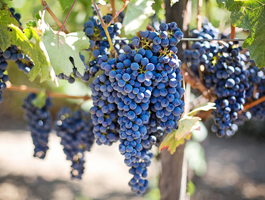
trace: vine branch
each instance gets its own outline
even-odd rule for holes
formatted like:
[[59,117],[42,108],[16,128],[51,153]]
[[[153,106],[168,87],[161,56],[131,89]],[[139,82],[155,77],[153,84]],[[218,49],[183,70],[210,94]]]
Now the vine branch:
[[[27,87],[29,86],[24,85],[16,86],[18,85],[13,85],[9,82],[6,83],[7,87],[6,90],[15,91],[31,93],[38,93],[42,91],[41,89],[33,88]],[[61,93],[58,93],[47,91],[47,95],[50,97],[55,98],[60,98],[77,99],[83,99],[85,101],[91,99],[91,97],[87,95],[83,96],[79,96],[69,95]]]
[[202,23],[201,10],[203,2],[203,0],[198,0],[197,7],[197,30],[200,30],[202,26]]
[[67,35],[69,32],[63,25],[56,16],[53,12],[48,5],[46,1],[42,0],[41,1],[41,3],[45,10],[49,11],[48,12],[60,28],[60,30],[62,26],[63,27],[62,29]]
[[59,34],[61,30],[65,27],[65,24],[68,18],[69,17],[72,10],[76,2],[76,0],[74,0],[74,1],[67,15],[65,20],[64,21],[62,25],[57,33],[58,34]]
[[235,27],[233,25],[231,21],[231,28],[230,39],[235,39],[236,33]]
[[246,111],[251,108],[254,107],[259,104],[265,101],[265,96],[262,97],[250,103],[244,105],[244,108],[242,112]]

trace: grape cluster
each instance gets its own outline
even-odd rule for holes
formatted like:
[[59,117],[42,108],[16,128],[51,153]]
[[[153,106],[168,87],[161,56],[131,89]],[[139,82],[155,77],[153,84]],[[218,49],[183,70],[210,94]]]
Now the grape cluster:
[[[250,59],[250,56],[248,50],[243,56],[245,56],[246,70],[250,86],[246,92],[246,103],[250,103],[264,96],[265,94],[265,74],[263,70],[264,69],[260,69],[256,66],[254,61]],[[244,115],[244,117],[241,122],[251,119],[251,118],[255,120],[264,120],[265,118],[265,103],[263,102],[249,109],[249,111],[245,113],[242,113],[242,118]]]
[[23,73],[28,74],[29,72],[33,67],[34,66],[32,62],[28,56],[22,53],[23,52],[14,45],[11,45],[9,48],[4,51],[3,52],[0,48],[0,104],[3,100],[2,96],[2,92],[6,87],[5,81],[6,83],[9,79],[9,77],[5,72],[6,70],[8,65],[8,61],[12,60],[13,61],[15,62],[18,67],[19,70],[25,72]]
[[183,111],[184,103],[181,99],[183,95],[184,91],[181,85],[182,78],[179,68],[181,64],[177,56],[177,44],[183,36],[183,34],[174,22],[167,24],[162,22],[159,32],[145,31],[140,31],[140,38],[135,36],[130,44],[124,46],[117,58],[104,58],[98,63],[100,68],[104,73],[96,78],[90,85],[94,107],[90,110],[93,121],[95,138],[99,144],[110,144],[114,139],[115,131],[119,130],[119,151],[125,157],[124,162],[130,169],[129,171],[133,176],[129,183],[131,189],[139,195],[143,194],[148,186],[147,173],[147,168],[151,163],[153,156],[151,151],[152,145],[157,143],[163,137],[163,133],[168,133],[178,128],[177,123]]
[[[231,136],[236,132],[237,128],[236,123],[240,122],[239,113],[243,110],[243,106],[246,101],[246,92],[249,87],[248,78],[248,74],[245,69],[245,58],[240,53],[241,48],[236,44],[231,42],[225,43],[221,43],[213,41],[211,42],[205,41],[203,42],[196,42],[192,45],[190,50],[184,50],[184,60],[193,71],[199,76],[200,72],[204,80],[204,83],[207,88],[211,89],[212,93],[216,95],[217,99],[215,101],[217,109],[212,112],[215,123],[212,127],[212,131],[221,137],[225,135]],[[205,27],[200,31],[195,31],[195,36],[199,38],[204,38],[209,39],[218,37],[217,32],[210,25]],[[241,119],[244,116],[240,116]]]
[[211,78],[215,84],[214,88],[215,93],[217,96],[217,100],[215,101],[217,109],[213,111],[213,116],[215,120],[216,125],[212,125],[212,131],[217,133],[218,136],[224,136],[225,134],[229,136],[233,135],[236,131],[231,126],[238,120],[238,113],[243,110],[243,105],[245,104],[246,92],[249,86],[248,81],[247,75],[244,69],[244,62],[240,59],[239,52],[239,48],[234,48],[232,43],[228,43],[229,47],[223,51],[226,52],[222,54],[214,67],[215,71],[214,75]]
[[48,109],[52,106],[52,102],[50,98],[46,98],[46,104],[41,108],[34,106],[33,101],[36,97],[36,94],[32,93],[31,93],[24,99],[23,106],[22,106],[25,112],[25,116],[27,120],[34,146],[35,146],[34,151],[34,157],[37,157],[41,159],[44,159],[46,155],[46,151],[48,150],[48,145],[47,147],[49,134],[51,132],[52,126],[52,120],[51,115]]
[[89,114],[82,110],[78,110],[72,113],[70,109],[63,107],[58,114],[58,118],[55,123],[55,129],[57,134],[61,139],[61,144],[64,148],[63,149],[66,155],[66,159],[72,162],[71,168],[71,172],[72,178],[76,178],[81,179],[84,172],[84,162],[85,164],[84,153],[86,151],[90,151],[91,148],[94,142],[94,136],[92,131],[93,125]]
[[[188,63],[192,71],[198,76],[200,76],[199,71],[204,69],[200,69],[201,66],[209,65],[209,63],[218,52],[218,43],[214,42],[204,41],[202,42],[196,42],[192,44],[190,50],[184,50],[183,54],[184,58],[184,63]],[[208,23],[204,23],[200,31],[195,29],[192,32],[192,37],[202,39],[217,39],[219,35],[219,30],[213,26],[210,22],[206,22]],[[207,83],[210,88],[209,84]]]
[[118,119],[117,111],[118,113],[117,106],[115,103],[115,98],[117,94],[113,89],[110,82],[105,74],[103,74],[95,78],[94,81],[89,85],[91,89],[92,93],[93,106],[90,110],[91,116],[94,126],[93,130],[96,140],[97,145],[110,145],[114,142],[118,141],[119,137],[118,132],[119,127],[117,123],[117,117]]

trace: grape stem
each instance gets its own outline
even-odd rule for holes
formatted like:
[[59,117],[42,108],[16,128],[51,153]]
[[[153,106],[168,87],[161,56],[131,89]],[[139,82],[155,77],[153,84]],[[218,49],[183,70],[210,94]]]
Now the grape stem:
[[41,3],[45,10],[49,11],[48,12],[60,28],[61,29],[62,27],[62,31],[66,33],[67,35],[69,32],[66,28],[59,20],[50,8],[46,2],[47,1],[41,0]]
[[114,47],[110,36],[107,28],[109,27],[104,23],[104,20],[103,20],[101,15],[95,2],[95,0],[91,0],[98,16],[101,23],[102,27],[104,30],[107,37],[108,41],[110,45],[110,49],[111,53],[114,53],[115,52],[115,48]]
[[65,28],[65,24],[68,18],[69,17],[72,10],[76,2],[76,0],[74,0],[74,1],[65,19],[62,25],[57,33],[58,35],[63,28],[64,26]]
[[[108,25],[109,27],[114,20],[116,21],[114,22],[117,22],[117,18],[122,11],[128,6],[129,2],[130,1],[126,1],[125,0],[124,5],[119,12],[118,11],[114,17],[113,15],[113,18]],[[115,4],[114,7],[115,9]],[[113,7],[112,8],[113,10]]]
[[231,21],[231,28],[230,39],[235,39],[236,33],[235,27],[233,25]]
[[[6,90],[15,91],[31,93],[38,93],[42,91],[42,89],[32,88],[29,87],[25,85],[16,86],[18,85],[13,85],[9,82],[6,83],[7,87]],[[66,94],[51,92],[48,91],[46,92],[49,97],[56,98],[60,98],[77,99],[83,99],[85,101],[91,99],[91,97],[87,95],[83,96],[66,95]]]

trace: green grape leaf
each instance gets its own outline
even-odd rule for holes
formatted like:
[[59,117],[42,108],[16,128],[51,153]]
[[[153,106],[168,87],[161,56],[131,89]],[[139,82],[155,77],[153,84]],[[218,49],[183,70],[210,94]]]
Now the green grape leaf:
[[216,109],[215,104],[216,103],[208,102],[206,103],[204,103],[198,106],[188,113],[188,116],[193,116],[199,111],[208,111],[214,109]]
[[[84,49],[88,49],[90,44],[88,38],[86,37],[84,32],[76,32],[65,35],[62,31],[59,35],[54,33],[54,32],[47,24],[42,38],[44,46],[45,51],[46,51],[50,61],[52,67],[56,74],[57,75],[63,73],[68,76],[73,72],[73,63],[79,73],[83,75],[85,71],[85,67],[79,56],[79,52]],[[70,58],[74,60],[71,62]]]
[[36,19],[38,20],[42,19],[41,18],[39,13],[35,15]]
[[29,27],[34,27],[32,28],[37,27],[37,25],[36,21],[28,21],[30,22],[26,23],[26,26]]
[[7,10],[0,10],[0,47],[3,51],[10,47],[12,43],[11,44],[11,39],[10,39],[13,34],[14,36],[14,34],[10,28],[8,26],[12,24],[16,26],[19,26],[18,22],[14,19],[16,18],[11,17],[11,13]]
[[176,3],[180,1],[178,0],[170,0],[170,5],[172,6]]
[[224,3],[226,7],[231,13],[231,17],[233,25],[237,27],[242,28],[245,30],[249,30],[249,35],[243,44],[243,48],[248,48],[252,59],[255,60],[256,65],[260,68],[265,66],[265,36],[264,38],[265,32],[264,28],[265,24],[265,6],[264,1],[250,0],[243,1],[229,0],[217,0],[217,3]]
[[30,28],[25,28],[23,31],[26,37],[30,40],[31,40],[33,36],[32,29]]
[[[33,81],[40,73],[41,77],[41,82],[51,79],[56,83],[56,79],[55,75],[50,68],[50,64],[40,46],[41,44],[40,39],[38,35],[34,29],[30,27],[26,30],[26,34],[23,33],[18,26],[18,22],[12,17],[11,18],[11,13],[7,10],[0,10],[0,47],[3,51],[7,49],[11,44],[15,45],[21,49],[23,53],[27,54],[31,58],[34,65],[28,76],[30,81]],[[36,42],[32,42],[27,38],[34,37]]]
[[175,153],[177,147],[183,144],[184,144],[185,140],[186,138],[186,140],[190,140],[191,136],[191,134],[186,135],[185,137],[178,140],[175,139],[175,135],[173,132],[166,135],[166,136],[161,143],[159,147],[159,152],[163,151],[161,150],[167,149],[171,154]]
[[44,90],[42,91],[41,92],[37,94],[36,98],[32,101],[33,105],[38,108],[43,108],[46,104],[47,95],[45,91]]
[[196,130],[200,128],[199,121],[202,119],[198,117],[187,116],[185,116],[179,120],[178,125],[178,129],[172,132],[175,136],[175,139],[178,140],[179,140],[189,134],[194,130]]
[[58,0],[61,6],[61,7],[63,10],[68,7],[72,5],[73,4],[73,0]]
[[126,35],[136,35],[136,33],[140,30],[145,30],[147,26],[149,21],[149,17],[154,14],[154,12],[152,8],[152,4],[155,2],[152,0],[134,0],[130,2],[127,8],[123,23],[124,27],[124,32],[125,30]]

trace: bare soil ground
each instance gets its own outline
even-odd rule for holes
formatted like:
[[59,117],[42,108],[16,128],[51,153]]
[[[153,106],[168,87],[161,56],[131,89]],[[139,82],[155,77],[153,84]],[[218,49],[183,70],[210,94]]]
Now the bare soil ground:
[[[110,200],[123,200],[128,199],[137,200],[144,199],[144,197],[138,197],[129,190],[128,182],[131,177],[118,151],[118,145],[116,144],[111,147],[101,146],[94,146],[91,152],[86,154],[86,158],[85,173],[81,181],[71,180],[69,171],[70,169],[70,162],[65,160],[65,156],[60,145],[60,139],[53,133],[50,138],[50,148],[45,159],[41,160],[32,157],[33,151],[33,147],[30,134],[23,125],[12,130],[12,125],[6,126],[4,123],[0,128],[0,200]],[[215,135],[211,135],[203,144],[205,148],[208,169],[206,174],[202,177],[194,177],[193,182],[196,187],[196,193],[190,198],[194,200],[231,200],[252,199],[261,200],[265,199],[265,142],[254,139],[244,136],[236,136],[229,139],[219,139]],[[153,161],[149,171],[149,180],[155,180],[158,174],[160,169],[159,162]]]

